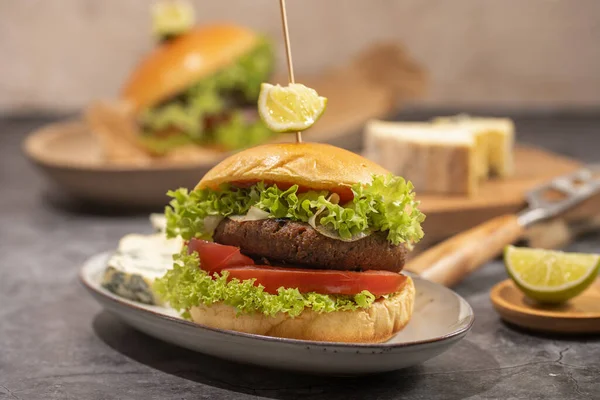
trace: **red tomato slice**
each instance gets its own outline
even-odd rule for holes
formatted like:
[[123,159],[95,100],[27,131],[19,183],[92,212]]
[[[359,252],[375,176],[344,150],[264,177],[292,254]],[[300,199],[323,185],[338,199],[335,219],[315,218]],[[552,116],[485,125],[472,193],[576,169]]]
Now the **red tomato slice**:
[[367,271],[361,272],[291,268],[256,265],[252,259],[240,253],[240,248],[233,246],[229,246],[197,239],[191,239],[188,244],[188,253],[197,252],[199,256],[202,269],[210,273],[228,271],[230,278],[236,278],[240,280],[256,279],[255,284],[263,285],[268,293],[276,294],[278,288],[297,288],[301,293],[314,292],[324,294],[333,294],[352,295],[357,294],[364,290],[368,290],[375,295],[384,295],[399,291],[406,281],[406,276],[388,271]]
[[360,272],[325,270],[318,270],[264,266],[256,266],[228,267],[222,269],[229,272],[229,277],[241,280],[256,279],[255,284],[263,285],[267,293],[276,294],[278,288],[297,288],[301,293],[314,292],[324,294],[333,294],[352,295],[357,294],[364,290],[368,290],[375,295],[384,295],[399,291],[406,282],[407,276],[387,271],[368,271]]
[[223,245],[217,243],[196,239],[191,239],[188,244],[188,253],[190,254],[194,252],[198,253],[202,269],[210,273],[219,272],[224,268],[230,267],[254,265],[254,261],[250,258],[240,253],[240,249],[238,247]]

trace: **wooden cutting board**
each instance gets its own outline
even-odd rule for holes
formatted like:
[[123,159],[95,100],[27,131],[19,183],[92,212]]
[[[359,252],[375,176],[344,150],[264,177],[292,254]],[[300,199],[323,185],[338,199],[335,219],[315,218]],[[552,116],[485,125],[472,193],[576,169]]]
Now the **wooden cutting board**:
[[481,185],[479,193],[475,196],[471,197],[417,194],[417,198],[421,201],[421,210],[427,215],[424,224],[425,237],[417,247],[416,252],[436,242],[460,232],[466,230],[497,216],[508,213],[516,213],[526,206],[525,193],[532,188],[557,176],[571,172],[583,166],[578,161],[559,155],[532,147],[518,146],[515,150],[515,175],[507,179],[487,181]]

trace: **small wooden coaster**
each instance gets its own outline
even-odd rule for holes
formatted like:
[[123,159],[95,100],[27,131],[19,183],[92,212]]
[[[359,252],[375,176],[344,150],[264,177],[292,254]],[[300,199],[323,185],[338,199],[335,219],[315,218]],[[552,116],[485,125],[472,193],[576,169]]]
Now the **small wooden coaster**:
[[490,298],[494,307],[504,320],[524,328],[542,332],[553,333],[583,334],[600,333],[600,277],[585,292],[564,304],[558,305],[540,305],[527,298],[510,279],[501,282],[493,287],[490,293]]

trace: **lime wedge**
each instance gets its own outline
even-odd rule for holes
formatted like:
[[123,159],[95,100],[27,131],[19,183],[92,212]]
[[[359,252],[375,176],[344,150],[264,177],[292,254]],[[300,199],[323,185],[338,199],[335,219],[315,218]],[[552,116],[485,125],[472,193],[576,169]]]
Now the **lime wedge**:
[[522,248],[507,246],[504,253],[505,264],[508,273],[518,287],[530,298],[542,303],[562,303],[578,295],[594,282],[600,267],[600,255],[593,254],[571,253],[538,249]]
[[258,110],[262,119],[271,130],[277,132],[291,132],[302,131],[313,125],[320,117],[323,113],[326,107],[327,99],[318,95],[316,91],[301,84],[293,83],[286,87],[262,83],[258,103]]

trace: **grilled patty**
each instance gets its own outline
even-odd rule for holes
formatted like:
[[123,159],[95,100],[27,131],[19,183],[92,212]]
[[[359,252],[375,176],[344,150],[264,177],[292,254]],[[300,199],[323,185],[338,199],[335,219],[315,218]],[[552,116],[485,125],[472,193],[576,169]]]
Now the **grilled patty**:
[[270,219],[255,221],[237,222],[225,218],[219,225],[213,235],[215,242],[240,247],[242,253],[255,258],[263,257],[275,264],[289,264],[304,268],[359,271],[364,270],[385,270],[395,272],[400,272],[404,266],[407,251],[404,245],[394,245],[388,242],[383,234],[375,233],[365,238],[351,242],[346,242],[326,237],[320,234],[309,225],[284,219]]

